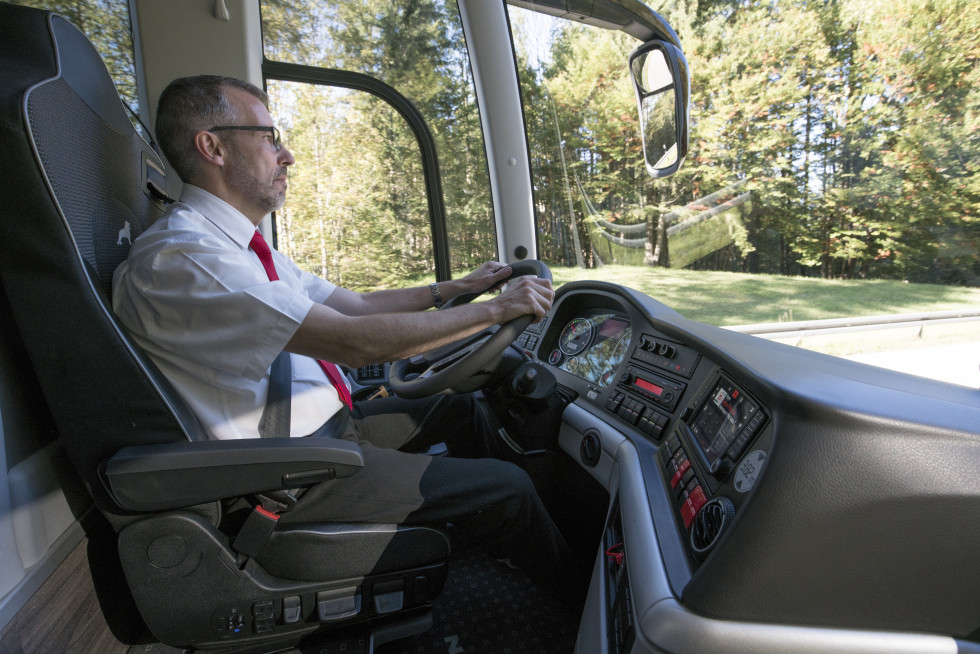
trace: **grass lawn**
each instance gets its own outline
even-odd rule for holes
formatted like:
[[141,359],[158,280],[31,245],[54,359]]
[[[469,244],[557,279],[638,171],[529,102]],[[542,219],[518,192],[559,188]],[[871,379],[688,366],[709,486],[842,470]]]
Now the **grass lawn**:
[[654,297],[690,319],[723,326],[747,324],[969,309],[980,309],[980,288],[915,284],[889,280],[840,280],[702,271],[677,270],[608,265],[598,269],[552,268],[556,286],[576,280],[597,279],[627,286]]
[[[597,269],[551,268],[556,289],[566,283],[583,280],[600,280],[633,288],[659,300],[689,319],[721,326],[944,311],[980,309],[980,287],[915,284],[891,280],[837,280],[757,274],[680,270],[618,265],[607,265]],[[431,281],[430,275],[404,279],[404,286],[426,285]],[[457,271],[453,277],[463,277],[468,271]],[[490,297],[482,296],[480,302]]]

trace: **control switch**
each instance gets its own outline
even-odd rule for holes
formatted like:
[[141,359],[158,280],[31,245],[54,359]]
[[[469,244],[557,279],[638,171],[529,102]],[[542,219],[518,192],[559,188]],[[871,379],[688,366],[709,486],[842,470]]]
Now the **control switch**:
[[317,614],[320,621],[325,622],[336,621],[354,616],[360,612],[361,598],[358,586],[334,590],[318,592],[316,596]]
[[283,599],[283,612],[282,619],[284,624],[293,624],[299,622],[302,616],[302,606],[300,596],[288,596]]
[[404,606],[404,582],[400,580],[377,584],[373,587],[373,599],[376,612],[380,615],[396,612],[401,610]]

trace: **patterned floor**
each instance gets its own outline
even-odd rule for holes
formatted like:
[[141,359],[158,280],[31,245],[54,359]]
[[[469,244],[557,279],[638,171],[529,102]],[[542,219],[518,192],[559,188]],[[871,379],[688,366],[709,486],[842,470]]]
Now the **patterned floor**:
[[390,643],[377,648],[376,654],[568,654],[573,651],[578,627],[578,616],[538,588],[520,571],[477,550],[455,554],[450,563],[450,571],[445,590],[434,603],[434,628],[427,633]]

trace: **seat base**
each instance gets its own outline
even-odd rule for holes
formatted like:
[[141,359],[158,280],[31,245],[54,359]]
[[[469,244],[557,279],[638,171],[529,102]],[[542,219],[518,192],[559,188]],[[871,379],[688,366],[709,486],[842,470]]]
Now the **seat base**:
[[279,525],[256,557],[267,572],[279,578],[308,581],[375,575],[428,565],[436,561],[448,559],[451,552],[449,540],[441,531],[428,527],[385,524],[370,524],[329,523],[313,524]]
[[[376,648],[391,642],[420,635],[432,629],[434,622],[430,606],[421,608],[399,615],[397,619],[389,620],[374,624],[361,624],[339,630],[335,629],[299,636],[291,643],[277,636],[272,641],[254,640],[247,644],[237,643],[227,645],[208,646],[205,651],[211,654],[265,654],[270,651],[303,654],[317,652],[343,652],[351,654],[374,654]],[[187,653],[201,651],[200,649],[183,650]],[[165,654],[179,654],[168,649]]]
[[[324,577],[331,581],[297,581],[272,575],[258,561],[235,554],[224,535],[200,515],[187,512],[174,512],[150,517],[125,527],[119,534],[120,559],[137,606],[152,634],[163,643],[176,646],[241,651],[270,642],[295,642],[316,631],[357,625],[372,632],[380,630],[386,622],[398,623],[406,612],[426,607],[443,589],[448,570],[448,548],[432,552],[429,559],[416,558],[412,565],[381,573]],[[326,562],[321,561],[317,566],[325,571]],[[385,538],[390,537],[385,530],[377,531]]]

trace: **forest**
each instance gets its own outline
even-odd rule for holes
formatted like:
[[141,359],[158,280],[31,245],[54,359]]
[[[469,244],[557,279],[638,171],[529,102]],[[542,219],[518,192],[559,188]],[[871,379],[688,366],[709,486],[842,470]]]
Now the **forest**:
[[[625,62],[638,43],[629,36],[510,8],[531,152],[541,259],[560,265],[596,266],[612,262],[670,266],[681,240],[663,238],[673,218],[726,188],[745,201],[726,223],[730,232],[717,249],[683,265],[694,268],[841,278],[891,278],[919,282],[980,285],[980,196],[978,110],[980,7],[966,0],[776,1],[765,3],[719,1],[675,2],[656,7],[679,32],[692,75],[690,152],[681,172],[667,180],[652,180],[644,173],[635,101]],[[396,284],[398,278],[431,272],[430,234],[415,142],[393,113],[375,99],[335,93],[328,104],[323,91],[295,90],[274,94],[295,104],[287,125],[290,145],[301,164],[281,221],[292,253],[312,268],[352,287]],[[374,75],[402,91],[423,112],[438,142],[455,271],[493,256],[492,224],[478,116],[454,2],[435,1],[266,2],[262,2],[268,58],[356,70]],[[643,257],[609,244],[596,225],[624,229],[651,241]],[[384,278],[369,265],[381,255],[397,262]],[[322,137],[309,148],[311,121]]]
[[[540,258],[553,265],[591,267],[617,263],[844,279],[884,279],[980,286],[980,6],[974,0],[677,0],[651,3],[678,31],[691,73],[690,151],[680,172],[667,180],[651,180],[644,171],[635,100],[627,72],[627,55],[640,44],[630,36],[509,7],[530,146]],[[363,92],[268,80],[273,112],[295,159],[286,206],[276,215],[279,248],[313,271],[356,290],[397,285],[434,274],[431,225],[418,144],[402,118],[388,104]],[[450,0],[261,0],[264,50],[267,59],[361,72],[380,79],[405,95],[422,114],[436,142],[454,272],[496,256],[489,186],[478,111],[456,5]],[[85,30],[104,54],[123,95],[135,108],[135,85],[125,49],[130,48],[126,2],[119,0],[64,0],[39,3],[58,7]],[[683,227],[694,214],[709,235],[687,244]]]

